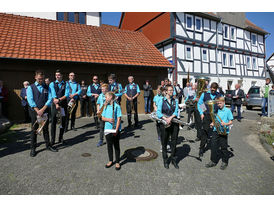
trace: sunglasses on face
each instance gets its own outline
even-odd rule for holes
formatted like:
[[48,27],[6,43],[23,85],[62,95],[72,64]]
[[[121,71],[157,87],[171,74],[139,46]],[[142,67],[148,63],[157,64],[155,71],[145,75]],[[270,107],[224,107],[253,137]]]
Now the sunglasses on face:
[[99,80],[97,79],[92,79],[95,80]]

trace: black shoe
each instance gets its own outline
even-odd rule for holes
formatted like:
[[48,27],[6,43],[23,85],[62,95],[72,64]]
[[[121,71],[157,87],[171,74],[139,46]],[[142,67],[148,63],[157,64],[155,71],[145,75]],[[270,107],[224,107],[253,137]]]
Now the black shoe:
[[106,163],[105,168],[109,168],[113,166],[114,165],[113,161],[110,165],[107,165]]
[[126,127],[129,129],[133,128],[132,127],[132,125],[130,124]]
[[164,167],[167,169],[169,169],[169,165],[165,160],[164,162]]
[[138,122],[137,124],[134,124],[134,128],[138,128],[139,126]]
[[223,162],[222,163],[220,167],[221,170],[225,170],[227,168],[228,164]]
[[119,167],[115,166],[115,170],[117,170],[117,171],[121,169],[121,165],[119,163]]
[[199,151],[199,158],[202,157],[203,157],[204,151],[205,150],[201,149]]
[[48,146],[47,149],[52,152],[58,152],[58,150],[50,146]]
[[216,166],[216,163],[215,163],[211,161],[204,166],[208,168]]
[[196,141],[200,141],[201,139],[197,137],[195,140]]
[[172,160],[171,162],[177,170],[178,168],[179,170],[179,167],[176,161],[177,160]]
[[36,155],[36,151],[33,149],[31,149],[30,155],[31,157],[35,157]]
[[76,131],[78,130],[73,126],[72,125],[71,130]]
[[59,139],[58,143],[65,144],[66,144],[65,140],[63,138],[59,138]]

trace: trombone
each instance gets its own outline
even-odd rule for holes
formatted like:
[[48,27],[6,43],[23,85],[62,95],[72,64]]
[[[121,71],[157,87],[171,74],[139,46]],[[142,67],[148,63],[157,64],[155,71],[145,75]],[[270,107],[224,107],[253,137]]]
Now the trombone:
[[48,116],[47,116],[48,114],[46,113],[41,116],[37,116],[37,120],[35,122],[32,127],[33,131],[35,128],[36,124],[38,124],[38,128],[35,130],[35,134],[41,135],[42,133],[43,128],[47,122],[48,120]]

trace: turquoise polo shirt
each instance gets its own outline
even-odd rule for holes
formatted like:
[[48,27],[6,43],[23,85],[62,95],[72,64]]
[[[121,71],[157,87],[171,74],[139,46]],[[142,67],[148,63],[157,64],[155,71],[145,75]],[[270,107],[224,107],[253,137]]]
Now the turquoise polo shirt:
[[104,94],[102,93],[101,93],[98,98],[96,104],[100,104],[99,105],[100,110],[105,102],[105,98],[106,99]]
[[114,82],[114,83],[110,85],[110,91],[113,91],[115,87],[116,88],[118,84],[118,92],[116,93],[115,94],[116,97],[121,97],[123,94],[123,89],[121,84]]
[[[27,90],[27,99],[29,106],[33,108],[36,107],[37,107],[37,106],[33,98],[33,94],[31,86],[29,86]],[[50,86],[48,89],[48,99],[46,103],[44,104],[48,107],[52,106],[51,105],[52,99]],[[40,85],[37,81],[34,83],[40,93],[44,92],[43,91],[43,87],[44,86]]]
[[[217,115],[216,116],[217,122],[218,120],[221,124],[221,122],[219,118],[220,117],[221,118],[223,122],[227,123],[231,120],[233,120],[233,115],[230,109],[229,109],[224,106],[223,109],[218,109]],[[229,126],[225,126],[226,128],[227,134],[229,134]],[[214,126],[213,131],[216,131],[216,129]],[[219,117],[217,116],[219,115]]]
[[161,95],[156,94],[158,95],[154,96],[153,101],[156,105],[157,106],[158,105],[158,101],[164,97]]
[[[59,90],[61,87],[63,82],[65,85],[65,95],[68,99],[69,95],[69,88],[68,83],[67,85],[64,81],[58,82],[60,81],[56,80],[55,83],[58,83]],[[54,86],[54,82],[51,82],[49,86],[51,90],[52,99],[53,98],[57,98],[56,92]]]
[[[163,101],[167,101],[167,98],[165,97],[161,98],[163,99],[159,99],[157,108],[157,112],[156,113],[158,118],[162,118],[163,116],[162,110],[163,102]],[[171,115],[176,115],[174,116],[178,117],[178,101],[179,100],[175,99],[176,104],[175,106],[175,110],[173,114]],[[166,105],[170,108],[169,104]],[[175,98],[170,98],[173,99]]]
[[[120,105],[118,105],[118,104],[114,102],[114,125],[116,128],[117,119],[120,117],[122,117],[122,114]],[[103,110],[102,117],[107,118],[113,118],[113,105],[107,105],[105,109]],[[106,121],[105,124],[105,130],[108,129],[113,129],[113,124],[111,123]],[[119,126],[119,131],[121,131],[121,122]],[[114,129],[116,129],[115,127]]]

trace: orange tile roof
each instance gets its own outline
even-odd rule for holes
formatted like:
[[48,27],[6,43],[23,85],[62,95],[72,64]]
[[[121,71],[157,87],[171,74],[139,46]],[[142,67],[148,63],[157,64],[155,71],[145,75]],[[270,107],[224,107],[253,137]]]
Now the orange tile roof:
[[132,65],[158,67],[174,67],[169,62],[149,40],[140,32],[126,31],[105,27],[99,27],[51,20],[0,13],[0,58],[11,58],[26,59],[43,60],[66,61],[109,64]]

